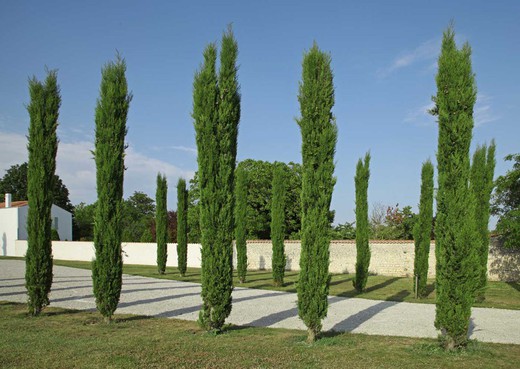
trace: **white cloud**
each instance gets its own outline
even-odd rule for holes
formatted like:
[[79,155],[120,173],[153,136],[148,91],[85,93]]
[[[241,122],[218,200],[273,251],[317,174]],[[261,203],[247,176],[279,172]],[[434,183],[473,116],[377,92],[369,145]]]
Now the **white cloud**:
[[[496,121],[501,117],[494,114],[491,104],[492,97],[484,94],[478,93],[476,103],[474,109],[474,123],[476,128],[484,124]],[[411,123],[422,126],[433,125],[437,119],[427,112],[434,107],[434,102],[429,103],[408,111],[403,121],[407,123]]]
[[[435,58],[436,58],[439,52],[441,43],[440,39],[436,38],[424,42],[413,50],[409,50],[402,52],[399,56],[395,58],[391,65],[378,71],[378,75],[383,78],[396,71],[403,68],[411,66],[411,65],[421,61],[430,61]],[[431,65],[431,61],[429,64]]]
[[197,149],[195,148],[183,146],[171,146],[171,148],[177,150],[192,153],[196,155],[197,153]]
[[[72,203],[76,204],[80,202],[92,203],[96,198],[96,173],[95,164],[91,151],[94,147],[94,143],[87,141],[66,142],[61,141],[58,148],[57,163],[57,173],[69,190]],[[124,182],[125,198],[135,191],[143,191],[153,198],[155,193],[156,177],[159,172],[166,175],[169,183],[169,208],[174,208],[176,196],[175,186],[179,177],[189,179],[193,177],[194,171],[180,169],[174,165],[165,161],[149,157],[129,147],[126,152],[125,163],[126,169]],[[0,132],[0,169],[7,169],[12,165],[21,163],[27,160],[27,140],[24,135]]]
[[475,127],[478,127],[484,124],[493,122],[501,118],[493,112],[491,105],[492,97],[484,94],[478,93],[477,95],[477,99],[474,110],[474,117]]
[[408,111],[406,116],[403,121],[407,123],[412,123],[421,126],[429,126],[435,124],[435,117],[427,112],[434,107],[434,102],[429,103]]

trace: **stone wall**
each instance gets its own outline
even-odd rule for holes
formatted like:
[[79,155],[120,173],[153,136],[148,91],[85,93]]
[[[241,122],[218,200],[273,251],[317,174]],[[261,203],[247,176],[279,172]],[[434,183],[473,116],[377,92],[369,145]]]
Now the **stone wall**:
[[[372,255],[369,271],[375,274],[391,276],[412,276],[414,261],[414,241],[384,241],[372,240],[370,246]],[[488,265],[489,280],[520,281],[520,250],[503,249],[497,240],[493,240],[491,244]],[[329,272],[334,273],[351,273],[355,272],[356,250],[355,241],[350,240],[332,241],[330,245],[330,259]],[[55,259],[91,261],[94,257],[94,247],[92,242],[75,242],[53,241],[53,254]],[[123,243],[123,262],[129,264],[156,265],[156,243]],[[248,270],[271,269],[272,257],[272,248],[271,241],[257,240],[250,240],[248,244]],[[285,251],[287,258],[286,270],[299,270],[300,241],[285,241]],[[200,267],[201,257],[200,244],[188,244],[188,267]],[[177,267],[176,244],[168,244],[168,255],[167,266]],[[432,241],[429,260],[429,277],[435,277],[435,246]],[[9,256],[24,256],[27,248],[27,241],[16,241],[16,253]],[[236,252],[233,261],[236,266]]]

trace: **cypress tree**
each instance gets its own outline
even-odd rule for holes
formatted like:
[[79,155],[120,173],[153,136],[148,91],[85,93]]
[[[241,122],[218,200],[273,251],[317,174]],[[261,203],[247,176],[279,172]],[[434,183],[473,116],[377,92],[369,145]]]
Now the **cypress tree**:
[[26,270],[25,277],[28,296],[28,308],[31,315],[39,315],[42,309],[49,304],[49,293],[51,288],[53,275],[52,267],[51,214],[53,195],[49,189],[54,188],[54,181],[58,140],[56,133],[61,102],[60,90],[57,81],[57,71],[49,71],[45,83],[41,83],[34,77],[29,80],[30,103],[27,107],[30,118],[28,152],[29,156],[27,178],[28,176],[27,190],[29,205],[27,220],[28,246],[26,257]]
[[235,220],[235,233],[236,241],[237,263],[237,272],[240,283],[244,283],[246,280],[247,266],[247,201],[248,181],[247,172],[240,166],[238,166],[236,171]]
[[273,172],[272,189],[271,216],[271,229],[272,251],[272,269],[273,279],[275,286],[282,286],[284,282],[284,275],[286,263],[286,258],[284,253],[285,219],[285,204],[286,188],[285,169],[282,163],[275,163]]
[[100,87],[100,96],[97,102],[95,117],[96,124],[95,139],[95,150],[94,155],[96,164],[97,194],[98,198],[95,210],[94,235],[95,255],[92,265],[93,289],[96,300],[97,308],[104,317],[106,322],[110,322],[113,314],[118,305],[122,283],[122,269],[123,263],[121,250],[123,195],[124,161],[127,114],[132,96],[128,91],[127,83],[125,75],[126,67],[125,61],[118,55],[115,62],[108,62],[102,70],[102,79]]
[[472,137],[473,119],[473,109],[476,99],[476,87],[471,65],[471,47],[466,43],[461,49],[457,49],[453,27],[451,26],[444,32],[440,56],[438,60],[438,73],[436,77],[437,95],[432,98],[435,103],[432,113],[438,116],[439,133],[437,154],[438,176],[436,233],[436,313],[435,326],[443,332],[441,339],[444,347],[449,350],[466,345],[472,305],[474,301],[474,286],[479,274],[477,251],[481,240],[478,236],[475,219],[475,201],[473,193],[469,190],[470,168],[469,151]]
[[419,209],[419,218],[414,229],[415,252],[414,269],[414,275],[418,278],[414,280],[414,289],[417,288],[419,297],[425,297],[428,273],[428,264],[431,240],[433,214],[434,168],[429,159],[422,165],[421,178],[421,189]]
[[236,158],[238,127],[240,116],[240,97],[236,63],[238,47],[230,28],[222,37],[219,75],[217,80],[216,71],[216,48],[214,44],[208,45],[204,52],[204,62],[194,81],[194,99],[193,114],[198,152],[198,157],[200,196],[200,222],[202,235],[201,266],[202,293],[203,305],[199,317],[199,324],[209,330],[220,332],[226,318],[230,314],[232,305],[231,300],[233,269],[232,260],[233,256],[234,204],[234,175]]
[[186,188],[186,182],[184,179],[180,178],[177,185],[177,245],[178,267],[180,275],[184,278],[187,268],[187,248],[188,226],[187,220],[188,202],[188,192]]
[[300,127],[302,138],[302,231],[299,282],[298,280],[298,309],[300,317],[308,328],[308,342],[314,342],[322,327],[321,320],[326,316],[328,308],[328,295],[330,278],[329,271],[329,250],[330,236],[329,209],[335,180],[334,175],[334,156],[337,137],[337,128],[332,111],[334,99],[333,73],[331,69],[331,55],[320,51],[316,43],[304,56],[302,64],[302,81],[300,82],[298,99],[300,104],[301,118],[297,121]]
[[356,274],[353,283],[354,288],[360,293],[365,289],[368,277],[368,272],[371,255],[369,244],[369,231],[368,208],[368,188],[370,172],[369,169],[370,157],[370,153],[365,154],[364,163],[360,157],[357,164],[355,179],[356,207],[356,267]]
[[475,288],[475,296],[477,301],[483,301],[485,298],[485,289],[487,282],[487,265],[489,250],[489,232],[488,228],[490,213],[490,200],[493,187],[493,180],[495,164],[495,144],[493,140],[488,149],[485,145],[477,148],[474,154],[471,169],[471,177],[470,182],[472,190],[476,200],[475,219],[480,239],[480,248],[478,252],[480,272]]
[[164,274],[166,269],[167,257],[168,227],[167,200],[167,178],[159,173],[157,176],[156,199],[156,232],[157,254],[157,258],[158,274]]

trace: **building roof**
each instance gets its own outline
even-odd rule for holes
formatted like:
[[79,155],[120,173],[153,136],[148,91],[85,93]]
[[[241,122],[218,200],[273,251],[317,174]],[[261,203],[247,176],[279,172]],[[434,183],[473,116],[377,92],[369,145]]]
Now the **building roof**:
[[[11,208],[16,208],[26,206],[28,205],[28,201],[14,201],[12,202],[11,203]],[[0,203],[0,208],[5,208],[5,201],[4,203]]]

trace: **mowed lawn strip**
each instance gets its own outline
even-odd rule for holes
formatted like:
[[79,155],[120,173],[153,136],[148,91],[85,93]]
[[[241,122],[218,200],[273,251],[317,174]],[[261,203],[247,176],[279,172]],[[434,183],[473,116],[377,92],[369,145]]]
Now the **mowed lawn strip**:
[[[332,274],[329,294],[335,296],[364,298],[366,299],[435,304],[434,278],[428,281],[428,297],[421,299],[415,299],[413,291],[413,279],[409,277],[396,277],[376,275],[369,276],[366,291],[362,293],[357,293],[352,284],[354,274]],[[475,307],[496,308],[520,310],[520,282],[496,282],[490,281],[486,290],[486,298],[484,302],[474,304]],[[247,283],[240,283],[234,271],[234,285],[240,287],[292,292],[296,293],[296,284],[298,277],[298,272],[285,272],[284,286],[278,287],[273,286],[272,274],[270,270],[263,270],[259,271],[247,271]],[[167,267],[164,275],[158,274],[156,265],[124,265],[123,271],[125,274],[142,276],[146,277],[200,283],[200,268],[188,268],[185,278],[180,276],[176,267]],[[53,264],[91,270],[91,262],[54,260]],[[16,259],[23,260],[23,258],[0,257],[6,259]]]
[[517,368],[520,352],[520,345],[507,345],[472,342],[464,352],[446,353],[439,348],[436,340],[375,336],[344,333],[340,334],[328,333],[316,343],[310,346],[305,343],[305,333],[300,331],[266,328],[256,328],[228,326],[223,334],[216,336],[200,330],[195,322],[130,315],[114,315],[115,321],[109,325],[105,324],[99,314],[49,307],[45,309],[40,317],[28,317],[26,304],[0,302],[0,344],[2,348],[0,355],[1,366],[12,368],[149,368],[319,368],[451,368]]
[[[413,291],[413,277],[393,277],[377,275],[369,276],[366,291],[358,294],[352,283],[355,274],[332,274],[329,294],[334,296],[351,297],[390,301],[422,303],[435,303],[434,279],[428,280],[428,297],[421,299],[415,299]],[[498,308],[520,310],[520,283],[514,282],[488,282],[485,301],[481,303],[475,303],[474,307]],[[298,277],[298,272],[292,271],[285,273],[284,286],[274,287],[271,270],[247,271],[247,279],[246,283],[240,283],[234,271],[234,285],[240,287],[291,292],[296,292],[296,284]],[[147,277],[200,283],[200,268],[188,268],[185,278],[180,276],[176,267],[167,267],[165,275],[158,275],[156,266],[138,265],[124,265],[123,272],[127,274]],[[55,264],[86,269],[90,269],[90,262],[67,261],[55,260]]]

